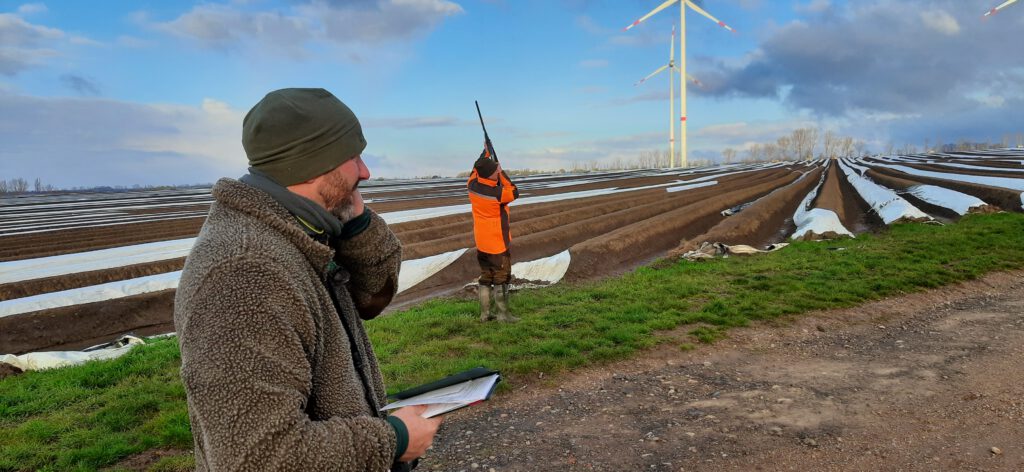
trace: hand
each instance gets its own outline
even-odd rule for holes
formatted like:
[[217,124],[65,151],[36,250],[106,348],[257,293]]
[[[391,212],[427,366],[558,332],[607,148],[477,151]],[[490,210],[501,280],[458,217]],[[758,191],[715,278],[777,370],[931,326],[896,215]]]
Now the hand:
[[402,462],[409,462],[424,455],[426,451],[431,445],[438,429],[444,417],[422,418],[422,414],[426,409],[427,405],[417,405],[401,408],[394,411],[392,415],[402,420],[409,433],[409,444],[404,454],[398,460]]

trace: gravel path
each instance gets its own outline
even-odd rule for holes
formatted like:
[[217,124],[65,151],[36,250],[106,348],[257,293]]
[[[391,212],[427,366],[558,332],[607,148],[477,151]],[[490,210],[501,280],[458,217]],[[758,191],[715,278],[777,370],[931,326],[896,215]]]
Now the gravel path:
[[449,417],[419,471],[477,471],[887,470],[1024,470],[1024,272],[995,274],[957,286],[875,302],[855,308],[816,313],[786,321],[733,330],[728,339],[686,353],[678,349],[688,329],[674,331],[680,342],[668,343],[628,361],[566,374],[555,383],[543,378],[534,379],[482,406],[464,410]]

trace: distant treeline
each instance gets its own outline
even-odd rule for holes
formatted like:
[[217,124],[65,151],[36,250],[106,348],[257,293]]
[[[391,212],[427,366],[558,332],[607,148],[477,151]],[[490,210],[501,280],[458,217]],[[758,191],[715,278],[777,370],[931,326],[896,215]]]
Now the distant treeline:
[[[821,131],[815,128],[801,128],[779,138],[773,143],[756,143],[748,146],[742,155],[737,149],[725,148],[721,153],[723,163],[730,163],[738,160],[742,162],[753,162],[822,159],[849,157],[860,157],[873,152],[879,152],[889,155],[897,154],[906,155],[922,152],[952,152],[988,149],[998,147],[1010,147],[1013,136],[1005,134],[1000,142],[992,142],[986,141],[976,142],[961,140],[954,143],[943,143],[941,137],[932,141],[925,139],[922,147],[908,143],[898,146],[890,141],[883,149],[869,150],[863,140],[841,135],[831,130]],[[1024,133],[1017,133],[1015,142],[1018,147],[1024,146]]]
[[28,180],[19,177],[5,180],[0,178],[0,193],[26,193],[31,191],[34,192],[47,192],[56,190],[52,184],[44,184],[40,178],[36,178],[31,186]]
[[69,191],[84,192],[109,193],[145,190],[164,190],[208,188],[210,184],[164,185],[143,185],[137,184],[129,186],[106,186],[58,188],[51,184],[44,183],[41,178],[36,178],[31,185],[27,179],[20,178],[0,179],[0,194],[42,193],[47,192]]

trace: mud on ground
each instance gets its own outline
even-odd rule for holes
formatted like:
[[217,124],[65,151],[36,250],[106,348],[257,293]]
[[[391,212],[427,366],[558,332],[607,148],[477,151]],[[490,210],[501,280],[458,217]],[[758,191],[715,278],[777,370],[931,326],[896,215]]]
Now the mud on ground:
[[1024,470],[1024,387],[1020,370],[1024,357],[1024,272],[995,274],[957,286],[875,302],[854,308],[816,313],[781,322],[730,331],[730,339],[685,353],[678,348],[688,328],[677,330],[679,341],[665,344],[630,361],[584,370],[549,385],[542,379],[516,379],[517,389],[480,407],[464,410],[449,417],[420,469],[429,471],[816,470]]

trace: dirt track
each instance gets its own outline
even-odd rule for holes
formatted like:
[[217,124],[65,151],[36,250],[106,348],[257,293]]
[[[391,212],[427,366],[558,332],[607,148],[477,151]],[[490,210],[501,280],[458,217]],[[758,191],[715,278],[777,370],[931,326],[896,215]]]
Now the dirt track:
[[995,274],[963,285],[871,303],[857,308],[811,314],[779,327],[762,325],[730,332],[730,338],[713,346],[682,353],[672,342],[630,361],[582,371],[560,379],[557,387],[537,378],[486,405],[449,417],[421,470],[464,471],[787,470],[1024,470],[1024,384],[1020,377],[1024,349],[1024,272]]

